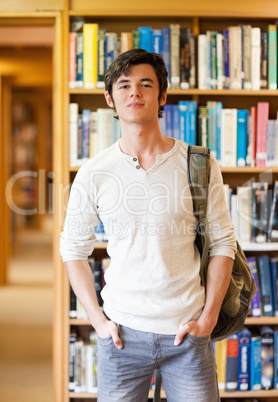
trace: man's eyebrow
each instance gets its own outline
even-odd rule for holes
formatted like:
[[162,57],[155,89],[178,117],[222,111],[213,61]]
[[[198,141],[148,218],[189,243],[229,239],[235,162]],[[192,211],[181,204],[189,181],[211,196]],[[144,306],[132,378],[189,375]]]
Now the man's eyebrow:
[[[121,85],[120,84],[131,82],[130,81],[128,78],[123,78],[116,82],[117,85]],[[153,79],[149,78],[143,78],[139,80],[141,81],[139,82],[147,82],[145,81],[149,82],[154,83]]]

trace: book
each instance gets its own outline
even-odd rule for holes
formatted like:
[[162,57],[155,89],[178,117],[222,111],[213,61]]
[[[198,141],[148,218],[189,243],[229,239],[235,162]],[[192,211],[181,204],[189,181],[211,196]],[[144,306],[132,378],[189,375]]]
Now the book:
[[275,24],[270,24],[268,27],[268,53],[269,57],[268,70],[268,88],[271,90],[277,90],[277,28]]
[[77,34],[74,32],[70,32],[69,35],[69,82],[68,84],[69,88],[75,88],[76,84],[76,40]]
[[172,89],[176,89],[180,87],[180,25],[178,24],[170,24],[170,70],[171,74],[170,78],[171,86]]
[[257,257],[258,266],[257,264],[259,276],[259,285],[260,293],[262,308],[263,316],[274,316],[273,307],[272,290],[271,279],[270,264],[270,260],[268,255],[261,255]]
[[260,70],[260,88],[263,89],[267,89],[268,87],[268,37],[268,33],[266,32],[261,32],[261,51]]
[[106,30],[102,28],[98,30],[98,67],[97,84],[97,88],[104,88],[105,86],[104,82],[105,70],[105,58],[106,54],[105,49],[105,40]]
[[278,257],[272,257],[274,258],[270,258],[270,265],[271,281],[272,293],[273,311],[273,315],[277,317],[278,315]]
[[252,241],[260,243],[266,242],[267,238],[268,226],[268,207],[269,203],[268,194],[268,184],[265,180],[261,182],[252,182]]
[[83,88],[84,84],[84,76],[83,72],[84,68],[84,40],[83,33],[78,33],[76,37],[76,85],[74,85],[78,88]]
[[243,329],[238,333],[239,345],[238,369],[238,391],[246,391],[250,389],[250,358],[251,338],[251,334],[249,330],[244,326]]
[[239,346],[239,342],[237,334],[236,334],[227,338],[227,350],[226,383],[226,391],[228,392],[232,392],[237,390],[238,386],[238,366]]
[[244,109],[242,110],[238,110],[237,115],[237,166],[241,167],[246,166],[247,162],[247,151],[248,129],[248,110]]
[[274,368],[273,383],[273,387],[274,389],[278,389],[278,331],[276,328],[273,333],[274,341]]
[[251,336],[250,353],[250,357],[251,361],[250,366],[250,390],[253,391],[257,391],[261,390],[261,374],[262,370],[261,363],[261,347],[262,349],[261,341],[261,337],[259,336]]
[[75,166],[77,165],[78,153],[78,111],[79,105],[76,103],[70,103],[69,106],[69,160],[70,166]]
[[237,154],[237,109],[227,109],[223,108],[221,114],[221,163],[222,166],[229,166],[233,167],[236,166]]
[[261,381],[262,389],[266,390],[273,389],[274,375],[274,337],[273,330],[268,326],[263,326],[261,330]]
[[156,53],[157,54],[162,55],[162,30],[160,29],[153,29],[152,32],[152,52]]
[[152,46],[152,28],[148,26],[139,26],[138,29],[140,37],[140,48],[145,50],[149,52],[151,52],[153,51]]
[[266,155],[267,133],[267,124],[269,117],[269,102],[258,102],[257,107],[257,135],[256,158],[256,166],[260,166],[263,167],[265,166]]
[[75,390],[75,372],[74,368],[75,352],[75,344],[77,340],[77,335],[76,333],[72,331],[69,336],[69,378],[68,389],[70,392],[74,392]]
[[242,35],[240,26],[229,26],[229,48],[230,70],[230,89],[242,89],[242,44],[241,35]]
[[133,48],[133,37],[132,32],[121,32],[121,53],[123,53]]
[[244,76],[244,83],[243,88],[247,90],[248,90],[252,89],[251,68],[251,29],[252,29],[251,25],[243,25],[243,56]]
[[204,146],[207,147],[208,145],[208,114],[207,107],[203,107],[201,105],[198,109],[198,139],[197,141],[198,145]]
[[274,184],[272,199],[270,216],[269,220],[268,231],[268,240],[275,242],[277,242],[278,240],[278,181],[275,181]]
[[190,69],[190,49],[189,51],[190,43],[190,35],[191,33],[189,28],[180,28],[180,87],[183,89],[189,89]]
[[237,188],[237,204],[238,220],[237,218],[238,226],[238,239],[241,244],[245,242],[251,242],[252,226],[252,190],[250,186],[241,186]]
[[111,64],[116,58],[118,54],[117,41],[117,34],[113,32],[106,32],[105,35],[105,74]]
[[83,27],[84,45],[83,53],[84,63],[83,75],[84,77],[84,88],[88,89],[92,89],[96,88],[97,82],[97,77],[98,55],[98,24],[89,23],[85,23]]
[[259,27],[252,27],[251,30],[251,79],[252,89],[255,90],[260,90],[260,68],[261,42],[260,44],[261,31]]
[[259,317],[262,315],[261,304],[260,292],[259,283],[259,277],[257,267],[256,258],[254,257],[247,257],[247,261],[251,271],[253,278],[254,278],[257,290],[255,295],[251,303],[251,313],[253,317]]
[[202,90],[207,88],[207,36],[204,34],[199,34],[198,37],[198,88]]
[[162,28],[162,57],[164,61],[168,75],[168,86],[170,82],[171,73],[170,66],[170,28],[166,27]]
[[216,342],[215,346],[216,360],[217,370],[218,382],[218,386],[220,391],[225,391],[226,389],[226,383],[227,363],[227,339],[218,342]]

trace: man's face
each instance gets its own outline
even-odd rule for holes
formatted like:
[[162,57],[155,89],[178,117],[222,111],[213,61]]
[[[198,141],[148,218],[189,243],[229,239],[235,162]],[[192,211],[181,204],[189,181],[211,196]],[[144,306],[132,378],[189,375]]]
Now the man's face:
[[105,95],[108,106],[116,108],[120,121],[124,121],[128,123],[143,124],[157,119],[159,106],[165,105],[166,99],[166,92],[158,103],[159,91],[159,84],[154,70],[152,66],[148,64],[142,64],[138,65],[134,65],[130,67],[128,76],[121,75],[113,85],[113,100],[106,91]]

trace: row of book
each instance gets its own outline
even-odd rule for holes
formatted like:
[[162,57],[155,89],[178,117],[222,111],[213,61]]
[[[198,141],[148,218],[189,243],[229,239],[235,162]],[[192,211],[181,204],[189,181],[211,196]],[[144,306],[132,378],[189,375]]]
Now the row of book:
[[265,30],[249,25],[230,26],[220,32],[213,30],[208,30],[204,33],[198,35],[198,48],[196,52],[196,39],[191,29],[175,24],[159,29],[154,29],[149,26],[141,26],[131,32],[123,32],[119,35],[114,32],[108,32],[96,23],[84,23],[78,31],[69,33],[69,88],[104,88],[104,76],[110,64],[120,53],[133,48],[141,48],[161,55],[165,62],[169,79],[169,87],[187,89],[196,87],[196,54],[198,61],[198,89],[248,89],[257,90],[265,88],[272,90],[277,90],[277,28],[275,24],[268,25]]
[[214,344],[215,355],[216,359],[218,378],[218,383],[220,391],[234,392],[235,391],[256,391],[274,389],[278,389],[278,330],[270,328],[269,326],[262,326],[260,332],[254,334],[245,327],[237,334]]
[[[175,105],[168,104],[163,107],[164,112],[160,122],[160,129],[164,135],[185,141],[190,145],[200,145],[209,147],[221,166],[248,166],[273,167],[278,165],[278,137],[277,133],[278,127],[277,120],[269,118],[269,102],[260,102],[250,109],[223,108],[222,102],[208,101],[206,105],[197,108],[197,102],[181,100]],[[119,120],[115,119],[113,110],[109,108],[99,108],[95,111],[84,109],[80,112],[78,103],[70,103],[69,108],[70,166],[79,166],[88,158],[92,157],[111,145],[120,138],[121,132]]]
[[164,116],[160,123],[162,133],[168,136],[183,140],[190,145],[200,145],[209,147],[221,166],[233,167],[238,166],[251,166],[270,167],[277,166],[278,162],[278,149],[277,120],[269,118],[269,102],[258,102],[257,106],[251,107],[252,110],[231,108],[223,108],[222,102],[212,101],[208,101],[205,106],[200,106],[197,111],[197,104],[193,101],[179,101],[177,105],[164,105]]
[[[271,182],[272,176],[264,173],[265,177],[261,181],[257,182],[251,180],[244,185],[237,187],[235,195],[232,189],[229,188],[229,185],[223,185],[226,191],[226,195],[230,209],[231,220],[234,225],[239,242],[243,244],[252,242],[257,243],[274,242],[278,242],[278,181]],[[267,181],[268,178],[270,182]]]
[[95,23],[83,23],[82,32],[69,32],[69,88],[85,88],[89,89],[98,88],[104,88],[104,77],[106,72],[110,65],[118,55],[133,48],[141,48],[151,52],[160,54],[164,60],[168,74],[169,87],[186,89],[196,87],[195,72],[195,38],[190,28],[181,28],[179,24],[172,24],[168,27],[160,29],[153,29],[147,26],[141,26],[137,29],[131,32],[122,32],[119,36],[114,32],[108,32]]
[[273,24],[268,25],[264,31],[260,28],[242,24],[237,26],[230,26],[220,32],[212,30],[198,36],[198,87],[201,89],[236,89],[257,90],[264,89],[277,90],[277,26]]
[[[76,331],[71,331],[69,338],[69,383],[68,387],[70,392],[80,393],[85,392],[96,394],[98,389],[98,338],[95,331],[91,331],[89,335],[89,339],[87,340],[77,335]],[[156,369],[152,376],[150,387],[150,390],[154,390],[155,386]],[[165,388],[162,380],[161,390]]]
[[[101,291],[105,284],[104,275],[106,270],[110,264],[110,258],[108,257],[100,260],[96,260],[92,257],[88,257],[88,262],[94,276],[95,288],[99,305],[102,308],[103,302],[101,295]],[[70,286],[70,305],[69,318],[78,319],[88,319],[88,316],[84,308],[76,296],[72,288]]]
[[75,331],[71,331],[69,338],[69,391],[79,393],[83,392],[96,393],[97,391],[97,378],[98,356],[98,339],[95,331],[91,331],[88,340],[86,341],[79,337]]
[[119,120],[115,119],[113,110],[109,108],[98,108],[95,112],[84,108],[79,114],[79,105],[76,103],[70,103],[69,108],[69,132],[70,166],[79,166],[85,161],[110,146],[119,139],[121,134]]
[[278,257],[270,257],[267,255],[262,255],[256,258],[254,257],[247,257],[247,259],[252,275],[255,280],[257,291],[251,303],[250,315],[254,317],[269,316],[278,316]]

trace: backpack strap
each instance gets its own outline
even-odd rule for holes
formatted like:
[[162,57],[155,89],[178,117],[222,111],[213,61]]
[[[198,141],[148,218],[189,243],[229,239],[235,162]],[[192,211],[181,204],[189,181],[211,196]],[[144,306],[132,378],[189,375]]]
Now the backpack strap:
[[188,180],[193,202],[193,210],[194,214],[198,220],[197,230],[195,243],[200,253],[201,258],[200,271],[201,282],[203,286],[205,286],[209,252],[209,239],[207,231],[207,225],[206,221],[208,192],[210,172],[210,148],[199,146],[188,146],[188,157],[187,162]]

